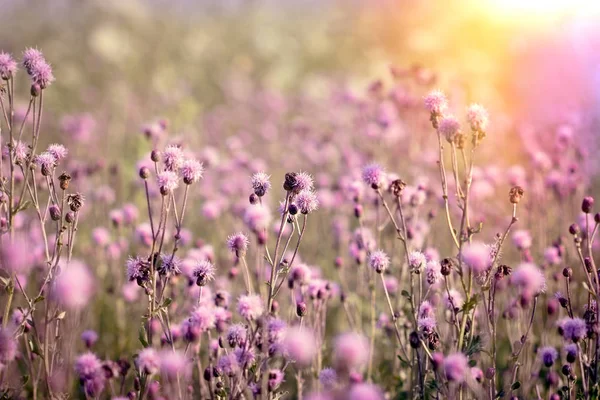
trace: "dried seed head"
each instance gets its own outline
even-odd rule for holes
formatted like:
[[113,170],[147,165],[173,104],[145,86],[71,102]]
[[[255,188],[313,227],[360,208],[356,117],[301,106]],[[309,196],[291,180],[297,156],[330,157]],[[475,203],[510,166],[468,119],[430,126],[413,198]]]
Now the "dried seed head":
[[288,191],[288,192],[296,190],[298,185],[297,178],[296,180],[297,173],[293,172],[289,173],[287,173],[286,172],[283,186],[284,190]]
[[401,193],[406,186],[406,183],[400,179],[395,179],[390,185],[390,190],[395,197],[400,197]]
[[72,211],[74,212],[78,212],[80,210],[84,203],[85,199],[83,195],[79,193],[74,193],[76,194],[69,194],[67,197],[67,203]]
[[441,267],[441,274],[445,276],[451,275],[450,274],[452,270],[453,264],[453,263],[452,259],[448,258],[444,258],[440,263]]
[[68,173],[64,172],[59,176],[60,188],[63,190],[67,190],[69,186],[70,182],[72,178],[71,177]]
[[513,204],[518,204],[521,200],[524,195],[524,191],[522,187],[518,186],[514,186],[514,187],[510,189],[509,196],[510,202]]

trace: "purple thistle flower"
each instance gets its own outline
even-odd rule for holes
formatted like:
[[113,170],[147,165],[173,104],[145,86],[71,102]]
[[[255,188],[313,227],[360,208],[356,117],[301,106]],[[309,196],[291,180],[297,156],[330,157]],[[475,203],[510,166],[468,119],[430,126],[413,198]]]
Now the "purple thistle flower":
[[529,231],[525,230],[518,230],[513,233],[512,238],[513,242],[518,249],[521,250],[525,250],[530,248],[532,244],[532,239],[530,234]]
[[13,151],[14,156],[14,160],[16,164],[23,164],[24,162],[27,158],[29,154],[29,150],[28,146],[24,143],[18,140],[15,144]]
[[95,287],[94,277],[85,265],[78,261],[72,260],[68,266],[63,266],[60,273],[55,279],[51,294],[53,298],[66,308],[73,309],[80,309],[87,305],[94,291]]
[[445,292],[444,293],[444,300],[445,304],[448,309],[456,308],[460,309],[464,303],[464,299],[463,299],[461,294],[456,290],[454,289],[450,289],[449,294]]
[[166,170],[159,173],[157,178],[158,184],[163,194],[169,193],[173,191],[178,188],[179,184],[179,180],[178,175],[174,172],[170,170]]
[[565,340],[569,340],[576,343],[585,337],[587,333],[587,328],[585,320],[578,318],[570,318],[566,317],[558,321],[558,326],[559,332]]
[[449,143],[452,143],[457,135],[460,133],[460,124],[456,117],[452,116],[443,116],[439,123],[439,130],[440,134],[444,136]]
[[195,279],[196,277],[196,284],[199,286],[204,286],[210,281],[214,280],[215,274],[215,267],[209,260],[203,260],[196,263],[193,270],[192,274]]
[[145,348],[138,353],[138,357],[136,359],[136,365],[138,369],[148,375],[154,374],[158,372],[160,365],[160,359],[158,353],[154,349],[150,348]]
[[159,274],[165,276],[170,276],[177,275],[181,273],[181,259],[174,254],[162,253],[160,256],[161,262],[157,269]]
[[164,160],[165,167],[168,171],[172,171],[172,172],[176,171],[180,168],[184,161],[184,155],[182,149],[178,146],[172,145],[167,146],[162,155]]
[[363,168],[362,175],[363,181],[367,184],[373,188],[378,188],[382,185],[385,173],[383,169],[380,165],[374,163],[368,165]]
[[131,281],[144,278],[146,275],[146,264],[141,257],[129,257],[126,263],[126,270],[127,276],[129,281]]
[[217,361],[217,369],[227,376],[231,377],[235,376],[238,372],[240,368],[237,357],[234,353],[228,353],[230,354],[225,354],[220,357]]
[[487,110],[482,106],[478,104],[471,104],[467,109],[467,119],[473,131],[483,132],[487,129],[489,121],[489,116]]
[[424,300],[419,307],[418,318],[421,318],[434,317],[435,313],[434,309],[430,302],[426,300]]
[[271,187],[270,176],[263,172],[258,172],[253,174],[251,178],[251,185],[254,192],[257,196],[262,197],[266,194]]
[[254,348],[238,348],[233,351],[239,365],[246,369],[254,363],[255,359]]
[[430,317],[423,317],[425,318],[420,318],[417,320],[418,330],[423,333],[423,334],[428,335],[434,332],[436,327],[436,321],[434,318]]
[[227,340],[230,347],[241,347],[245,344],[246,340],[247,332],[246,328],[243,324],[234,324],[230,326],[227,332]]
[[263,230],[268,228],[271,221],[271,214],[268,208],[258,204],[256,205],[251,205],[247,207],[243,217],[243,219],[248,228],[254,232],[259,232]]
[[231,235],[227,238],[227,245],[228,249],[236,255],[236,257],[243,257],[247,251],[249,242],[248,238],[244,233],[239,232]]
[[45,176],[49,175],[54,168],[56,164],[56,158],[50,152],[44,152],[34,157],[34,164],[41,168],[42,173]]
[[448,105],[446,97],[442,91],[438,90],[432,90],[424,99],[424,103],[427,110],[432,114],[441,115],[447,109]]
[[546,367],[550,368],[558,358],[558,353],[556,349],[554,347],[550,346],[539,348],[538,353],[540,357],[540,358]]
[[202,163],[194,159],[186,159],[182,164],[180,168],[180,172],[183,179],[183,182],[187,185],[198,182],[203,176],[204,169]]
[[0,52],[0,77],[4,80],[9,80],[16,72],[17,68],[17,64],[11,55],[5,52]]
[[563,348],[567,362],[572,363],[575,361],[578,354],[578,348],[577,344],[573,343],[566,344]]
[[457,352],[458,353],[453,353],[444,358],[443,363],[444,372],[448,380],[454,382],[461,383],[464,381],[468,367],[468,362],[467,358],[463,353]]
[[213,308],[205,305],[201,305],[192,311],[189,321],[190,325],[198,331],[196,332],[205,332],[211,329],[215,326],[216,316]]
[[98,334],[93,330],[86,330],[81,334],[81,338],[85,344],[87,348],[91,348],[97,341],[98,339]]
[[295,198],[295,203],[303,215],[304,214],[308,214],[315,211],[318,207],[319,203],[315,193],[309,189],[306,189],[299,192]]
[[283,320],[276,318],[270,318],[267,324],[267,328],[268,338],[269,343],[274,344],[280,343],[283,339],[285,335],[287,324]]
[[47,148],[46,152],[50,154],[55,158],[56,162],[60,161],[61,160],[67,156],[68,152],[67,148],[64,146],[60,144],[52,144]]
[[369,257],[368,263],[369,267],[376,271],[377,273],[381,273],[389,267],[390,260],[386,253],[382,250],[378,250],[371,253]]
[[319,374],[319,379],[320,383],[324,386],[324,388],[328,390],[334,388],[337,383],[337,378],[338,380],[337,374],[335,370],[331,368],[324,368]]
[[255,320],[262,315],[264,310],[262,300],[259,295],[241,295],[238,300],[237,311],[244,319],[249,320]]

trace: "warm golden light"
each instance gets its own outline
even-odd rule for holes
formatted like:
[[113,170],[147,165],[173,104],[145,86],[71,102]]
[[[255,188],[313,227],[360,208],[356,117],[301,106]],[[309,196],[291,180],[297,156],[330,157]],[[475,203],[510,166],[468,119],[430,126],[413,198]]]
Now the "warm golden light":
[[578,15],[585,14],[589,16],[590,13],[600,16],[600,1],[596,0],[486,0],[479,3],[489,9],[488,10],[509,16],[514,16],[518,15],[536,18],[537,17],[548,17],[564,15]]

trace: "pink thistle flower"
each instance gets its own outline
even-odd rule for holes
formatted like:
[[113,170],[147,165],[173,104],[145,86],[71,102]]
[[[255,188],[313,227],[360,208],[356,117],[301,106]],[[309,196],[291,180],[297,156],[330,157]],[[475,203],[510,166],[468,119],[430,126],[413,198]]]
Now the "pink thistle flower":
[[390,260],[386,253],[382,250],[378,250],[371,253],[369,257],[368,263],[369,267],[376,271],[377,273],[381,273],[389,267]]
[[489,116],[487,110],[482,106],[478,104],[471,104],[467,109],[467,119],[470,125],[472,130],[478,132],[483,132],[487,129],[489,121]]
[[179,146],[173,145],[168,145],[162,154],[165,166],[168,171],[176,171],[180,168],[184,161],[184,155],[182,150]]
[[441,268],[440,261],[432,260],[427,262],[425,269],[426,280],[429,285],[434,285],[442,279]]
[[444,136],[449,143],[452,143],[457,135],[460,133],[460,124],[456,117],[452,116],[443,116],[439,123],[439,130],[440,134]]
[[299,263],[294,265],[291,270],[289,276],[289,280],[294,283],[297,283],[302,286],[310,282],[311,276],[311,270],[308,265],[303,263]]
[[174,351],[170,349],[161,351],[159,355],[160,361],[160,370],[161,376],[171,381],[176,381],[178,376],[186,378],[189,374],[190,370],[190,363],[184,354],[177,350]]
[[376,385],[368,383],[359,383],[351,386],[347,398],[349,400],[383,400],[384,396],[382,390]]
[[4,239],[0,245],[0,269],[4,270],[10,274],[27,274],[33,266],[35,260],[30,250],[31,242],[26,237],[21,234],[17,234],[12,241]]
[[139,216],[139,212],[137,207],[133,204],[130,203],[126,204],[122,207],[123,214],[123,217],[126,223],[131,225],[132,224],[137,220]]
[[447,109],[448,105],[446,97],[442,91],[438,90],[432,90],[424,99],[424,103],[426,108],[431,114],[440,115]]
[[456,290],[454,289],[450,289],[448,295],[448,293],[444,293],[444,302],[447,308],[451,310],[456,308],[460,309],[464,303],[464,299],[463,299],[461,294]]
[[249,242],[248,237],[244,234],[240,232],[230,235],[227,239],[227,245],[228,249],[236,255],[236,257],[241,257],[245,256],[248,246]]
[[303,367],[309,365],[316,354],[316,341],[313,332],[307,328],[297,327],[291,327],[286,330],[282,341],[282,346],[285,357],[296,362]]
[[379,188],[382,184],[384,179],[385,173],[383,169],[380,165],[374,163],[368,165],[363,168],[362,175],[363,180],[365,183],[373,188]]
[[41,168],[42,172],[45,176],[49,175],[56,165],[56,159],[52,153],[44,152],[34,157],[34,164]]
[[192,275],[196,280],[196,284],[199,286],[204,286],[210,281],[214,280],[215,274],[215,267],[209,260],[203,260],[196,263],[193,270]]
[[191,315],[189,319],[190,325],[195,328],[199,332],[205,332],[211,329],[215,326],[216,316],[213,308],[205,305],[201,305],[192,311]]
[[10,329],[4,328],[0,328],[0,371],[2,365],[6,365],[12,361],[16,358],[18,346],[14,338],[13,334]]
[[284,374],[281,370],[277,369],[271,369],[268,373],[268,388],[269,392],[272,392],[278,388],[283,381],[284,379]]
[[481,274],[491,267],[491,248],[484,243],[475,241],[476,242],[468,243],[463,247],[461,256],[463,261],[467,266],[470,269],[476,274]]
[[434,318],[430,317],[425,317],[423,318],[419,318],[417,321],[418,328],[419,332],[421,332],[426,335],[428,335],[434,332],[436,327],[436,321]]
[[314,212],[318,207],[319,203],[315,193],[309,189],[306,189],[301,191],[296,195],[295,199],[295,203],[298,207],[302,214],[308,214]]
[[180,171],[184,183],[187,185],[198,182],[203,176],[204,169],[202,163],[194,159],[187,159],[181,164]]
[[239,365],[245,369],[252,365],[255,360],[254,348],[234,348],[234,354],[236,358]]
[[43,89],[47,88],[55,79],[52,70],[52,66],[44,60],[40,60],[32,66],[31,73],[31,77],[34,84],[39,85],[40,88]]
[[521,291],[535,296],[546,290],[546,280],[542,271],[535,265],[531,263],[521,263],[513,272],[511,276],[511,283],[519,288]]
[[243,217],[243,219],[248,228],[254,232],[259,232],[263,230],[268,228],[271,221],[271,214],[269,210],[265,207],[257,204],[258,205],[251,205],[247,207]]
[[512,236],[512,240],[515,246],[520,250],[525,250],[530,248],[532,244],[532,239],[530,234],[529,231],[525,230],[518,230],[514,232]]
[[67,156],[68,152],[67,148],[64,146],[60,144],[52,144],[47,148],[46,152],[49,153],[54,156],[54,157],[56,161],[57,162],[63,159]]
[[102,363],[94,353],[88,352],[79,356],[76,360],[74,366],[75,371],[79,377],[79,378],[84,380],[93,378],[96,374],[102,367]]
[[152,348],[145,348],[139,352],[135,362],[136,365],[139,370],[147,375],[152,375],[158,372],[160,365],[160,359],[158,353]]
[[249,320],[255,320],[262,315],[264,309],[263,305],[262,300],[259,295],[241,295],[238,300],[237,311],[244,319]]
[[448,380],[454,382],[458,383],[462,383],[465,379],[468,366],[468,362],[467,358],[463,353],[457,352],[458,353],[453,353],[444,358],[443,365],[444,372]]
[[333,362],[337,370],[353,370],[361,367],[369,360],[369,347],[368,340],[363,336],[357,333],[349,332],[337,336],[334,341],[333,358]]
[[305,172],[300,172],[295,175],[296,182],[295,191],[297,192],[301,192],[306,190],[308,191],[312,191],[314,183],[313,177],[309,174]]
[[163,193],[169,193],[173,191],[178,188],[179,184],[179,179],[176,173],[170,170],[166,170],[159,173],[157,179],[158,185]]
[[92,296],[95,289],[95,283],[92,275],[84,264],[73,259],[68,265],[62,267],[61,273],[56,277],[52,291],[52,297],[59,303],[65,307],[71,309],[80,309],[86,306]]
[[427,260],[425,256],[422,252],[418,251],[412,251],[409,255],[409,268],[413,271],[419,271],[423,269],[426,265],[427,264]]
[[159,274],[165,276],[170,276],[177,275],[181,273],[181,259],[173,254],[165,253],[161,253],[160,258],[161,262],[157,269]]
[[5,52],[0,52],[0,77],[4,80],[9,80],[16,72],[17,68],[17,64],[11,55]]
[[33,48],[29,48],[24,51],[22,63],[26,70],[29,75],[32,75],[34,70],[34,66],[40,62],[45,60],[43,54],[38,50]]
[[553,246],[546,248],[544,251],[544,258],[548,264],[553,265],[558,265],[560,264],[562,260],[559,249],[554,246]]
[[426,300],[424,300],[419,307],[418,318],[423,318],[434,317],[435,313],[434,309],[430,302]]
[[110,233],[106,228],[102,227],[99,227],[92,230],[92,238],[95,244],[100,247],[104,247],[108,245],[110,242]]
[[251,184],[253,191],[257,196],[262,197],[266,194],[271,187],[270,176],[263,172],[258,172],[253,174],[251,178]]
[[29,150],[28,146],[24,143],[20,141],[17,141],[14,148],[13,152],[14,156],[14,160],[16,164],[23,164],[27,158],[29,154]]

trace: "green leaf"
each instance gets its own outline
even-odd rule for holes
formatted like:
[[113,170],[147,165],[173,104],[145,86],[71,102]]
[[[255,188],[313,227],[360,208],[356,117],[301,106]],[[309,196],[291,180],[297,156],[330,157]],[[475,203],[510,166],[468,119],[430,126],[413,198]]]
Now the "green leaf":
[[481,351],[482,349],[482,345],[481,338],[479,335],[475,335],[469,344],[465,351],[466,356],[470,356]]
[[34,304],[38,303],[44,300],[46,298],[42,295],[39,296],[34,299]]
[[145,328],[143,324],[142,324],[139,329],[139,331],[138,338],[140,342],[144,347],[148,347],[149,345],[148,340],[148,336]]
[[503,390],[501,390],[496,394],[495,399],[503,398],[505,395],[505,391]]
[[402,296],[410,300],[412,298],[409,292],[405,290],[402,290],[401,293]]
[[397,356],[401,363],[405,367],[409,367],[410,365],[410,363],[404,359],[403,359],[401,355],[399,355]]
[[515,381],[511,386],[511,390],[516,390],[520,388],[521,387],[521,383],[519,381]]
[[461,311],[467,313],[469,312],[477,306],[478,300],[477,294],[475,294],[469,301],[465,303],[461,309]]
[[168,297],[170,298],[166,298],[163,302],[162,307],[167,308],[171,303],[172,305],[172,298]]
[[56,320],[62,320],[64,319],[66,315],[66,311],[61,311],[63,312],[58,313],[56,317],[55,316]]

